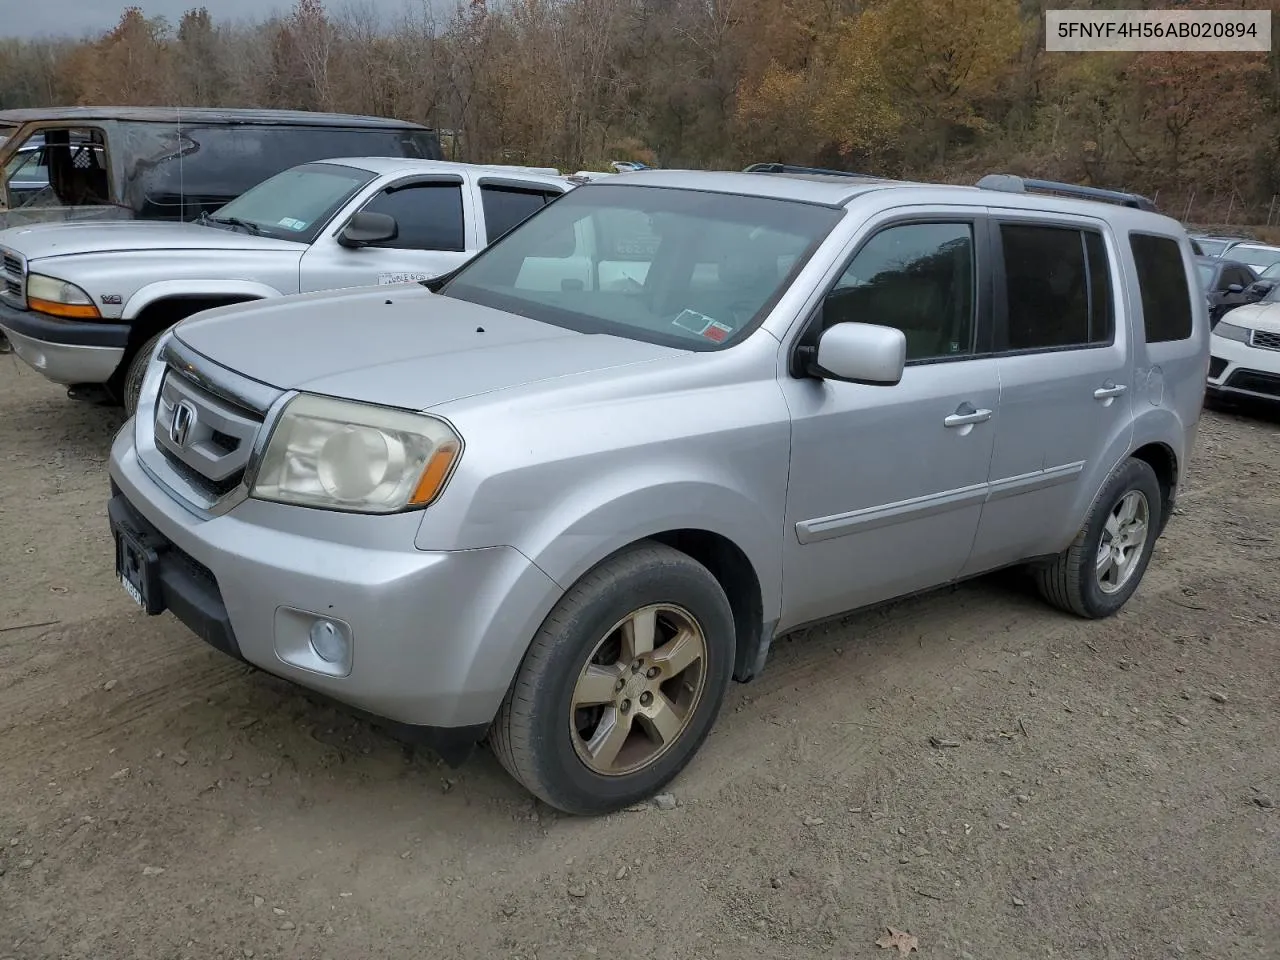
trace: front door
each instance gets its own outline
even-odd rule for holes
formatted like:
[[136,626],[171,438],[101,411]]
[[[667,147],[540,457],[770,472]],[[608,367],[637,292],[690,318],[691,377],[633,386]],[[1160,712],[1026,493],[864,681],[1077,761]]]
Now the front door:
[[1025,558],[1056,553],[1068,546],[1108,471],[1127,450],[1131,431],[1131,404],[1141,385],[1133,383],[1127,330],[1116,322],[1119,285],[1115,252],[1097,221],[1080,220],[1078,225],[1037,222],[1034,216],[1010,214],[992,225],[995,260],[995,339],[1002,393],[1001,426],[992,461],[991,490],[967,573],[976,573]]
[[399,234],[392,240],[357,248],[344,247],[336,238],[346,220],[339,220],[317,238],[300,262],[299,287],[302,292],[430,279],[448,272],[465,261],[479,245],[474,224],[466,221],[463,208],[463,183],[459,177],[421,180],[387,186],[361,206],[362,211],[391,215],[396,221]]
[[876,386],[787,377],[781,382],[792,416],[792,452],[784,537],[784,620],[781,629],[948,582],[959,575],[969,556],[985,500],[990,462],[1001,413],[996,360],[985,350],[987,301],[979,277],[985,276],[986,220],[967,214],[882,226],[856,248],[844,272],[825,298],[819,323],[827,325],[849,320],[902,328],[907,338],[907,366],[900,384]]

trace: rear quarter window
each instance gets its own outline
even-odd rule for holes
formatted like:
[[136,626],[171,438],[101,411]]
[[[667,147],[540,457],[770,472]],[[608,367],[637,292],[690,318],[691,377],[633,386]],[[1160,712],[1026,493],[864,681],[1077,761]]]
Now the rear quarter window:
[[1130,242],[1135,264],[1142,306],[1146,343],[1157,343],[1184,340],[1191,337],[1193,330],[1191,290],[1188,284],[1180,245],[1174,238],[1132,232]]

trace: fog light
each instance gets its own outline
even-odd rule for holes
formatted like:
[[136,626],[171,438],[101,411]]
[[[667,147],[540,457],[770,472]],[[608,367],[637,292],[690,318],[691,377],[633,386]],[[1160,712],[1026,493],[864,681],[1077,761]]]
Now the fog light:
[[322,619],[315,622],[309,630],[309,640],[313,650],[320,658],[329,663],[339,663],[345,661],[348,655],[348,641],[344,631],[331,621]]

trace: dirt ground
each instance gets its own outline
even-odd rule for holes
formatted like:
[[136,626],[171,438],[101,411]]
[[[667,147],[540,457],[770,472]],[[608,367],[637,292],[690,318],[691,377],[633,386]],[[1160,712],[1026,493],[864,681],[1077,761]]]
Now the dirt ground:
[[917,936],[921,958],[1280,958],[1280,808],[1280,611],[1275,603],[1280,541],[1280,426],[1258,415],[1206,413],[1186,494],[1135,600],[1113,621],[1087,624],[1049,610],[1005,576],[847,619],[781,642],[760,681],[735,688],[711,740],[673,788],[680,805],[590,820],[561,817],[522,794],[484,751],[456,772],[405,749],[369,725],[205,647],[170,616],[143,617],[114,582],[105,514],[107,448],[122,416],[73,403],[9,355],[0,362],[0,958],[589,958],[888,958],[875,942],[889,926]]

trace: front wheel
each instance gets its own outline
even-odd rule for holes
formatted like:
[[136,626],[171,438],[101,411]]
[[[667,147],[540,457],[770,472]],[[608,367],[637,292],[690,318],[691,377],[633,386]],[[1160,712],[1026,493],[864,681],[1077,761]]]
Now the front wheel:
[[1086,524],[1070,547],[1047,567],[1038,571],[1038,589],[1047,601],[1063,610],[1091,619],[1104,618],[1117,612],[1135,592],[1148,565],[1160,528],[1165,507],[1157,477],[1148,463],[1131,457],[1107,481],[1095,502]]
[[657,543],[642,543],[612,557],[583,577],[557,604],[534,639],[490,734],[490,744],[506,770],[539,798],[568,813],[590,815],[610,812],[651,796],[678,774],[705,740],[718,713],[731,675],[735,645],[734,620],[725,593],[709,571],[685,554]]
[[150,358],[158,342],[164,334],[164,330],[148,339],[134,355],[129,362],[123,384],[123,403],[127,416],[133,416],[136,412],[142,384]]

